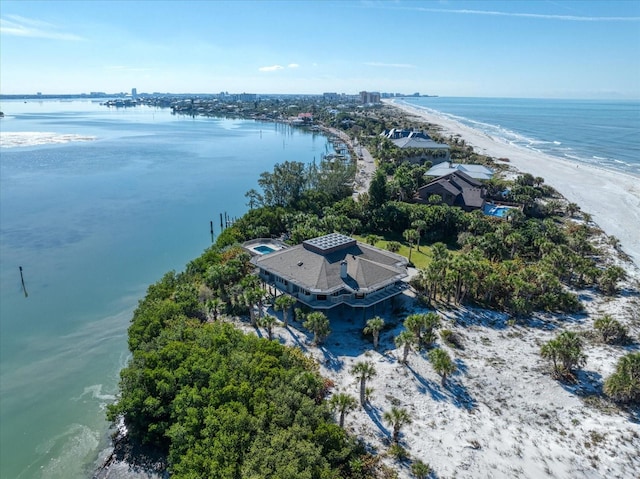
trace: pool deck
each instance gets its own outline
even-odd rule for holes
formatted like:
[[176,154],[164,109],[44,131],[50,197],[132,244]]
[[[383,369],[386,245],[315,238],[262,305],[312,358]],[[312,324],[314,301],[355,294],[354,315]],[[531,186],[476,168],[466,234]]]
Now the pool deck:
[[513,209],[517,209],[521,210],[521,206],[517,205],[486,202],[482,209],[482,210],[485,215],[491,216],[499,218],[504,218],[507,211]]
[[[245,250],[249,252],[252,256],[268,254],[287,248],[288,246],[278,239],[270,238],[257,238],[243,243],[242,246]],[[272,250],[268,252],[261,251],[257,248],[264,247]]]

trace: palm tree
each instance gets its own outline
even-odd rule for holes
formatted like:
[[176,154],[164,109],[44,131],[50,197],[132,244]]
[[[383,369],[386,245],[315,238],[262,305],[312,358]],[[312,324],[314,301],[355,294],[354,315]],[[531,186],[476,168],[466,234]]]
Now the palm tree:
[[373,340],[374,349],[377,350],[380,332],[383,328],[385,323],[381,317],[377,316],[367,321],[366,326],[363,330],[363,334],[372,334]]
[[425,327],[423,314],[416,313],[410,315],[405,318],[404,323],[405,328],[410,331],[414,334],[419,344],[422,340],[422,333]]
[[406,364],[407,362],[408,355],[414,345],[415,346],[418,342],[416,335],[412,331],[408,330],[403,330],[395,339],[395,343],[397,347],[404,347],[403,352],[403,356],[401,362]]
[[431,248],[431,252],[433,259],[428,268],[433,270],[434,278],[437,278],[433,285],[433,293],[432,297],[435,299],[437,292],[437,282],[444,283],[448,266],[450,261],[451,255],[444,243],[439,242],[433,244]]
[[442,349],[434,349],[429,352],[428,356],[436,373],[441,376],[441,383],[443,387],[446,383],[447,376],[451,375],[456,369],[456,365],[451,359],[447,352]]
[[267,314],[258,320],[258,325],[262,327],[267,331],[268,339],[271,340],[273,339],[273,327],[278,320],[272,315]]
[[617,289],[617,285],[618,281],[626,279],[626,272],[620,266],[614,265],[609,267],[602,272],[598,281],[600,289],[606,294],[611,295],[615,293]]
[[303,324],[304,327],[310,330],[314,333],[313,342],[314,344],[318,344],[322,342],[330,333],[330,323],[326,315],[320,312],[313,312],[307,315],[306,320]]
[[417,251],[420,251],[420,242],[422,233],[427,229],[428,225],[426,221],[422,220],[416,220],[412,222],[412,227],[416,230],[417,234]]
[[603,391],[615,401],[622,403],[640,404],[640,353],[630,353],[620,358],[616,366],[616,370],[605,382]]
[[293,297],[287,294],[282,294],[275,299],[274,306],[274,310],[278,311],[281,310],[283,314],[283,321],[284,327],[288,327],[288,316],[291,308],[296,304],[297,300]]
[[411,261],[412,249],[413,245],[419,237],[417,231],[413,229],[408,229],[403,232],[403,236],[404,238],[409,244],[410,249],[409,250],[408,262],[411,263]]
[[504,240],[507,246],[510,246],[510,257],[512,260],[515,256],[517,251],[522,248],[526,241],[525,237],[519,232],[515,231],[506,236]]
[[435,335],[434,330],[440,327],[440,318],[437,313],[433,312],[427,313],[418,313],[410,315],[404,320],[404,326],[414,334],[417,340],[417,345],[425,344],[429,345],[435,341]]
[[340,414],[339,419],[339,426],[342,427],[344,426],[344,419],[347,414],[351,411],[355,409],[357,402],[352,396],[345,393],[339,393],[335,394],[330,398],[329,403],[332,409]]
[[411,467],[411,471],[414,476],[418,479],[426,479],[431,472],[431,467],[427,464],[420,460],[417,460],[412,463]]
[[604,342],[608,344],[624,344],[628,339],[628,328],[608,314],[603,316],[604,317],[599,318],[594,321],[594,327],[600,334]]
[[[262,309],[258,306],[261,304],[262,298],[264,294],[264,290],[257,288],[251,288],[244,291],[243,295],[243,299],[246,305],[249,309],[251,325],[256,326],[257,325],[256,314],[255,308]],[[261,311],[258,312],[258,318],[262,317],[261,316]]]
[[564,331],[555,338],[543,345],[540,351],[541,356],[552,361],[554,376],[559,377],[566,375],[571,375],[574,368],[586,364],[586,356],[582,350],[582,342],[580,338],[576,333],[569,331]]
[[209,315],[212,316],[214,321],[217,321],[218,317],[224,310],[226,305],[224,301],[219,298],[213,298],[206,301],[206,308]]
[[351,369],[351,373],[359,379],[360,383],[360,403],[363,407],[366,403],[365,399],[366,385],[366,381],[370,379],[376,375],[376,371],[374,366],[368,362],[357,362]]
[[394,406],[388,411],[383,414],[383,419],[393,427],[393,441],[397,444],[398,442],[400,431],[403,426],[412,422],[410,415],[407,410],[402,408],[398,408]]
[[580,207],[575,203],[571,202],[566,205],[566,213],[571,217],[573,217],[580,209]]
[[369,244],[373,246],[381,239],[381,237],[377,235],[373,234],[370,234],[365,237],[365,241]]

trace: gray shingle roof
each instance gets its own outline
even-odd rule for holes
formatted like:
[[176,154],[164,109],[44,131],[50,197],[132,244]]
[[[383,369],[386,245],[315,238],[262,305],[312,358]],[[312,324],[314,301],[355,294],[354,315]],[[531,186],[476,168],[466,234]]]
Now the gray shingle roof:
[[438,143],[430,139],[426,139],[418,137],[405,137],[402,138],[391,140],[397,147],[402,148],[414,148],[427,149],[438,150],[443,149],[448,150],[450,145]]
[[434,166],[425,173],[425,175],[438,177],[443,176],[456,170],[461,171],[475,179],[487,180],[492,178],[494,173],[491,169],[479,164],[450,164],[446,162]]
[[456,197],[455,205],[481,208],[484,203],[482,184],[477,180],[472,178],[463,172],[458,170],[454,170],[450,173],[440,177],[420,188],[415,197],[426,201],[431,194],[440,194],[443,189]]
[[[407,259],[399,255],[357,242],[353,243],[347,242],[345,246],[323,254],[315,248],[309,248],[301,244],[269,254],[252,258],[252,262],[260,268],[312,292],[330,294],[341,289],[367,292],[380,288],[404,278],[407,274],[406,269]],[[343,260],[347,263],[347,279],[340,278],[341,264]]]

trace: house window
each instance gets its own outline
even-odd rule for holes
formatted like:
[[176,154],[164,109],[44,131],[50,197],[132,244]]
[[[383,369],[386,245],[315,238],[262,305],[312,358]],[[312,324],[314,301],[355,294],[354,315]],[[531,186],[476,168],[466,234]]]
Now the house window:
[[356,299],[364,299],[364,293],[356,293],[355,296]]
[[321,294],[320,294],[316,296],[317,300],[321,301],[325,301],[327,299],[327,295]]

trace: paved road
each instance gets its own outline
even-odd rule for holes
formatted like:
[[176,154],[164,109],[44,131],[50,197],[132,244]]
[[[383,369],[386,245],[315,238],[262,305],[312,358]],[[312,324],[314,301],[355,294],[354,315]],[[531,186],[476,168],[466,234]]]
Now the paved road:
[[343,131],[332,128],[324,128],[327,132],[338,137],[347,144],[350,150],[355,152],[357,157],[357,167],[356,171],[353,198],[357,200],[359,193],[368,192],[370,183],[376,168],[374,159],[367,149],[358,144],[357,138],[351,138],[348,134]]

